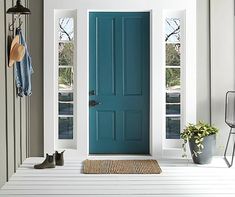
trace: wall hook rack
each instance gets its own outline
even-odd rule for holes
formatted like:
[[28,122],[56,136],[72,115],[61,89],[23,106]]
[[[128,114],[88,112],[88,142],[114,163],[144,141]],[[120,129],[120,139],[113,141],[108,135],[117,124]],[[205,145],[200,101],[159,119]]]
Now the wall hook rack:
[[23,23],[22,19],[21,21],[21,16],[19,13],[15,18],[14,16],[14,20],[13,23],[9,24],[9,31],[14,31],[14,27],[17,20],[18,18],[19,23],[18,24],[18,28],[22,28],[21,27]]

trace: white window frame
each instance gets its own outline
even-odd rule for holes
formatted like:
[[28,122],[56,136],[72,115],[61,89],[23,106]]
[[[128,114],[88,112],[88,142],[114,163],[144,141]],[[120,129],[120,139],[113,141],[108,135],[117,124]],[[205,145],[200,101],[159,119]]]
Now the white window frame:
[[[77,119],[76,121],[77,113],[77,93],[76,89],[77,77],[76,73],[77,69],[77,55],[76,51],[77,47],[77,36],[76,38],[77,32],[77,28],[76,11],[72,10],[56,10],[54,14],[55,16],[55,29],[54,33],[55,43],[55,67],[57,67],[57,69],[55,69],[55,74],[57,77],[55,80],[55,89],[57,93],[56,95],[55,93],[55,101],[57,100],[58,103],[55,107],[55,111],[57,118],[55,121],[55,149],[77,149]],[[73,94],[73,115],[59,115],[58,102],[59,104],[58,94],[59,92],[63,92],[63,91],[59,91],[58,85],[59,72],[59,68],[72,68],[73,70],[73,87],[71,91],[68,91],[74,93]],[[62,18],[73,18],[74,37],[72,41],[63,41],[65,40],[60,41],[59,38],[59,19]],[[59,53],[58,49],[59,43],[73,43],[74,45],[73,58],[73,65],[59,65]],[[59,134],[59,120],[58,122],[59,117],[72,117],[73,119],[73,139],[59,139],[58,132]]]
[[[181,115],[180,126],[182,131],[188,123],[196,123],[196,59],[194,62],[189,59],[190,57],[195,58],[192,51],[195,51],[195,47],[190,49],[190,41],[195,35],[194,29],[196,29],[196,25],[194,26],[190,25],[189,14],[186,10],[164,10],[164,21],[163,25],[165,31],[165,18],[180,18],[180,32],[181,40],[180,38],[181,50],[181,59],[180,65],[181,73],[180,71],[181,83],[181,88],[180,92],[181,98],[181,107],[180,105]],[[182,153],[182,139],[166,139],[166,117],[163,122],[164,130],[162,138],[162,151],[163,149],[162,156],[166,155],[171,158],[173,157],[177,158],[181,157]],[[163,51],[164,55],[164,61],[165,63],[166,53],[165,46]],[[164,114],[166,114],[166,106],[163,107]],[[166,43],[164,39],[164,47]],[[191,41],[194,43],[195,45],[195,40]],[[164,97],[164,98],[166,102],[166,97]],[[166,76],[166,73],[163,75]]]
[[[185,122],[185,95],[186,91],[185,86],[186,82],[185,77],[185,66],[186,68],[185,59],[186,54],[185,51],[185,12],[180,10],[181,11],[165,11],[164,14],[164,25],[163,23],[164,29],[164,36],[165,34],[165,22],[167,18],[176,18],[180,20],[180,41],[176,43],[180,43],[180,66],[174,66],[170,67],[169,68],[173,68],[180,69],[180,84],[181,88],[179,92],[180,94],[180,114],[179,116],[175,115],[171,117],[180,117],[180,130],[181,132],[183,128],[186,123]],[[165,148],[180,149],[182,141],[179,139],[166,139],[166,118],[164,119],[165,127],[163,135],[164,136],[163,141],[163,147]],[[165,61],[166,63],[166,43],[164,39],[165,44],[164,51],[164,63]],[[167,115],[166,112],[166,106],[165,109],[165,117],[169,117],[172,115]],[[168,68],[168,67],[169,66],[165,64],[165,68]],[[166,100],[166,95],[165,97],[165,102]],[[166,74],[165,72],[165,76],[166,78]]]

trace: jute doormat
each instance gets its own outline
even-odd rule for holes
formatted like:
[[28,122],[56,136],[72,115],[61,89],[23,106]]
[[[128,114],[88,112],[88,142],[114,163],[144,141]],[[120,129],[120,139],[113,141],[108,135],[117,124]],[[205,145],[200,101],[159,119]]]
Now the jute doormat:
[[156,160],[86,160],[84,161],[84,165],[83,172],[86,174],[159,174],[162,172],[161,169]]

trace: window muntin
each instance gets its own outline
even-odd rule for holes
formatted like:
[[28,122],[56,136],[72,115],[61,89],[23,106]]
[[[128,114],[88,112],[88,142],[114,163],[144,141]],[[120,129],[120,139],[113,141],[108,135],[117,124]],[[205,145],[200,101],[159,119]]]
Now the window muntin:
[[165,74],[166,82],[165,84],[166,88],[166,126],[166,134],[165,139],[180,139],[181,121],[181,65],[181,46],[180,23],[180,18],[176,18],[172,17],[173,18],[165,18],[165,55],[166,53],[165,60],[166,58],[165,65],[165,70],[166,76]]
[[59,120],[59,133],[58,138],[61,139],[73,139],[73,117],[69,117],[67,116],[61,117],[60,115]]
[[171,17],[167,18],[166,17],[165,24],[165,41],[171,43],[176,43],[180,42],[180,18],[173,17],[169,18]]
[[58,54],[58,139],[63,140],[73,140],[74,136],[74,43],[74,17],[64,17],[59,19],[59,31]]
[[71,92],[60,92],[58,95],[59,101],[63,102],[67,102],[65,101],[70,102],[68,101],[72,102],[73,100],[73,93]]
[[59,19],[59,40],[64,41],[70,41],[74,39],[74,19],[70,17],[64,17]]
[[65,102],[59,102],[59,115],[73,115],[73,103]]
[[74,43],[70,42],[65,42],[67,43],[62,42],[59,42],[59,65],[63,65],[67,66],[70,65],[74,65]]
[[180,66],[180,43],[166,43],[166,65],[169,66]]
[[59,91],[72,91],[73,89],[73,69],[70,65],[70,67],[60,67],[59,65],[59,80],[58,78]]
[[180,131],[180,116],[167,116],[166,119],[166,131],[167,129],[166,135],[166,139],[179,139],[179,132],[175,132],[178,131]]

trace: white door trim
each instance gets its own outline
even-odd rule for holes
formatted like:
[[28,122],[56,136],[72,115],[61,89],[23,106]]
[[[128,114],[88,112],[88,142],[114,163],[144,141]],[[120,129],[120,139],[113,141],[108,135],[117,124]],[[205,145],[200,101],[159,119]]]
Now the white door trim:
[[[77,50],[77,85],[76,89],[77,93],[77,150],[66,151],[66,157],[93,158],[97,156],[89,156],[89,108],[88,104],[89,100],[89,47],[89,25],[88,16],[90,11],[120,11],[124,12],[139,11],[151,11],[151,51],[150,88],[151,92],[150,99],[150,132],[151,158],[159,158],[171,155],[171,150],[165,150],[162,143],[164,126],[165,110],[165,81],[163,76],[165,72],[163,53],[164,34],[163,27],[163,12],[166,10],[185,10],[186,16],[186,49],[187,53],[186,60],[186,64],[188,67],[186,71],[187,80],[191,81],[187,85],[186,89],[191,90],[186,92],[186,118],[185,122],[195,122],[196,118],[196,0],[161,0],[156,4],[156,0],[149,0],[146,4],[146,0],[138,0],[134,4],[132,0],[119,0],[115,1],[105,0],[51,0],[49,1],[45,0],[44,3],[44,153],[52,153],[55,149],[54,135],[56,122],[54,117],[56,92],[54,87],[56,78],[55,73],[55,61],[54,14],[55,10],[73,10],[77,12],[77,41],[78,45]],[[144,156],[138,156],[139,159]],[[173,150],[174,155],[176,150]]]

